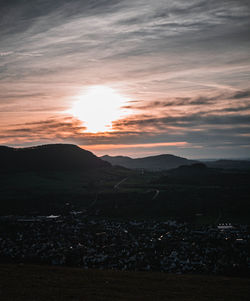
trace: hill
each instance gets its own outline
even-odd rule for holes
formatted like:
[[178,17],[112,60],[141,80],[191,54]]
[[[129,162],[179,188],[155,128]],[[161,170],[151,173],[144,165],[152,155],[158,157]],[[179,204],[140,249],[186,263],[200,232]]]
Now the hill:
[[90,301],[105,300],[121,301],[130,300],[161,300],[186,301],[197,300],[244,301],[248,300],[250,283],[249,279],[223,277],[188,275],[174,275],[162,273],[138,272],[124,272],[112,271],[86,270],[74,268],[64,268],[41,266],[19,265],[0,265],[0,282],[1,296],[2,300],[24,301],[37,300],[37,301],[58,300],[64,301],[71,300],[86,300]]
[[[89,215],[96,215],[105,217],[124,218],[160,218],[171,217],[189,220],[196,220],[196,214],[202,214],[206,223],[205,216],[214,221],[221,215],[221,222],[244,222],[249,223],[249,189],[250,170],[231,170],[211,168],[201,163],[191,164],[195,161],[169,155],[165,155],[138,159],[132,159],[128,157],[118,157],[120,161],[127,160],[135,170],[111,165],[91,153],[73,145],[56,144],[20,149],[5,147],[0,147],[0,215],[16,214],[21,215],[34,215],[61,214],[64,210],[65,204],[69,203],[77,210],[87,210]],[[168,158],[173,164],[173,159],[181,165],[173,169],[164,170],[174,165],[164,165]],[[142,173],[135,168],[145,168],[145,166],[154,170]],[[161,171],[155,173],[156,165]],[[183,166],[184,162],[188,162],[187,166]],[[154,164],[158,160],[158,165]]]
[[206,162],[205,162],[208,167],[214,168],[231,169],[246,170],[250,170],[250,161],[246,160],[228,160],[223,159],[214,161]]
[[140,158],[133,159],[133,158],[121,156],[111,156],[105,155],[100,158],[114,165],[119,165],[127,168],[134,169],[145,169],[153,171],[166,170],[176,168],[182,165],[189,165],[194,163],[198,161],[190,160],[180,157],[169,154],[161,154],[163,155],[152,156]]
[[67,144],[50,144],[40,146],[24,148],[13,148],[4,146],[0,146],[0,171],[25,171],[80,171],[110,166],[110,164],[97,157],[92,153],[81,148],[75,145]]
[[[238,187],[247,186],[249,182],[250,178],[250,173],[246,170],[233,170],[221,169],[213,168],[209,167],[203,163],[197,163],[190,165],[184,165],[174,169],[168,171],[167,175],[166,175],[161,178],[171,182],[182,184],[191,185],[189,184],[196,185],[204,185],[209,186],[209,185]],[[161,182],[161,180],[158,181]]]

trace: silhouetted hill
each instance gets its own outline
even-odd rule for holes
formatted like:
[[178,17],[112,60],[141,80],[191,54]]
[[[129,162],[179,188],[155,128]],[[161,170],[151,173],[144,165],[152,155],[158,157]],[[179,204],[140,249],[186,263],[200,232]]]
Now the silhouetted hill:
[[216,168],[229,169],[239,169],[243,170],[250,169],[250,161],[244,160],[230,160],[220,159],[222,160],[218,160],[209,162],[205,162],[208,167]]
[[205,164],[201,163],[194,163],[196,164],[187,165],[183,165],[169,171],[169,174],[173,175],[171,176],[176,176],[181,177],[186,176],[188,177],[192,175],[197,176],[203,175],[214,174],[214,170],[207,167]]
[[79,171],[104,167],[111,165],[97,157],[92,153],[81,148],[75,145],[67,144],[49,144],[51,145],[46,145],[24,148],[13,148],[4,146],[0,146],[0,171],[74,171],[72,170]]
[[231,187],[235,186],[240,187],[246,185],[250,180],[250,176],[249,172],[237,170],[233,171],[226,170],[207,167],[204,163],[197,163],[187,166],[181,166],[175,169],[169,170],[167,176],[161,177],[159,181],[163,183],[176,183],[198,185],[204,185],[231,186]]
[[110,156],[106,155],[100,158],[112,164],[113,165],[118,165],[123,166],[127,168],[136,169],[141,168],[149,170],[166,170],[176,168],[182,165],[189,165],[194,163],[198,161],[196,161],[168,154],[162,154],[164,155],[152,156],[146,157],[133,159],[129,157],[117,156]]

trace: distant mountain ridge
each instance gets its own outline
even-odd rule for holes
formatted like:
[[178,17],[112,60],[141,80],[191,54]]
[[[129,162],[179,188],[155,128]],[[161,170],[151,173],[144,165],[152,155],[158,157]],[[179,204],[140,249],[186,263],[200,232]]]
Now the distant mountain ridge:
[[169,154],[161,154],[163,155],[152,156],[140,158],[133,159],[133,158],[121,156],[110,156],[106,155],[99,158],[106,161],[113,165],[119,165],[127,168],[134,169],[138,169],[140,168],[154,171],[161,170],[166,170],[176,168],[183,165],[189,165],[199,162],[197,161],[188,159],[176,156]]
[[219,160],[207,162],[204,162],[208,167],[213,168],[231,169],[249,170],[250,168],[250,161],[246,160],[233,160],[225,159],[221,159]]
[[[169,154],[165,154],[134,159],[126,156],[110,156],[106,155],[99,158],[92,153],[77,146],[72,144],[49,144],[47,145],[36,146],[24,148],[14,148],[6,146],[0,146],[0,171],[82,171],[117,165],[131,169],[143,169],[155,171],[174,169],[184,165],[189,166],[200,161],[188,159]],[[250,169],[250,161],[244,160],[218,160],[216,161],[204,162],[209,168],[246,170]]]
[[49,144],[39,146],[23,148],[13,148],[5,146],[0,146],[0,171],[74,171],[81,171],[111,166],[108,162],[103,161],[92,153],[72,144]]

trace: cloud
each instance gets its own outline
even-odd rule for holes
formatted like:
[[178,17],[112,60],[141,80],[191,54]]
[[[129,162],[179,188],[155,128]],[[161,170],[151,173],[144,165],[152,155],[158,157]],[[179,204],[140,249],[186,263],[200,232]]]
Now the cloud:
[[4,137],[11,141],[15,141],[15,139],[21,139],[21,137],[23,141],[29,141],[33,139],[36,141],[41,140],[49,140],[66,138],[71,137],[78,134],[83,132],[86,129],[79,120],[74,119],[65,117],[60,119],[58,118],[50,118],[47,120],[29,122],[22,124],[14,124],[6,129],[5,129],[4,133],[5,133]]
[[[214,141],[226,142],[229,138],[237,145],[244,145],[247,136],[237,137],[237,132],[246,135],[239,130],[248,124],[250,92],[249,88],[250,6],[247,0],[227,0],[215,1],[193,0],[189,1],[179,0],[159,1],[143,0],[88,0],[84,1],[76,0],[35,1],[2,0],[1,4],[0,17],[0,110],[1,142],[28,143],[45,141],[69,141],[81,144],[124,144],[165,143],[186,141],[194,147],[196,142],[212,146]],[[51,115],[61,114],[70,107],[81,89],[91,85],[104,85],[111,86],[132,100],[126,107],[134,110],[134,114],[128,118],[114,122],[115,133],[94,135],[84,133],[84,126],[73,119],[67,121],[62,117],[50,118]],[[42,120],[41,124],[29,123],[31,119]],[[15,121],[19,121],[19,125],[13,126]],[[207,144],[201,142],[207,138]],[[213,131],[217,127],[218,133]]]
[[240,124],[248,124],[249,122],[250,113],[242,115],[234,115],[216,114],[196,113],[194,114],[190,113],[190,114],[178,116],[156,117],[153,116],[151,117],[143,115],[142,116],[138,115],[125,119],[114,122],[113,125],[114,129],[120,130],[124,129],[128,130],[129,128],[134,129],[138,129],[142,127],[147,128],[153,127],[155,131],[160,130],[166,131],[169,126],[174,126],[180,128],[182,127],[187,129],[195,126],[199,128],[200,125],[214,125],[216,126],[222,124],[231,125]]
[[13,51],[8,51],[4,52],[0,52],[0,57],[8,56],[14,53]]
[[136,148],[153,148],[164,147],[175,146],[180,147],[187,146],[188,144],[188,143],[184,141],[182,142],[168,142],[154,143],[150,143],[132,144],[102,144],[90,145],[91,150],[95,151],[97,150],[101,150],[120,149],[125,149],[127,148],[131,149]]
[[[213,95],[200,95],[192,97],[175,97],[167,99],[162,100],[146,101],[142,100],[134,101],[129,102],[129,104],[124,106],[125,109],[144,110],[169,107],[194,106],[203,106],[207,107],[207,105],[216,104],[219,102],[224,105],[224,109],[221,110],[230,111],[238,111],[245,110],[249,108],[250,94],[250,90],[244,90],[240,91],[229,91]],[[237,102],[235,107],[232,102],[228,103],[229,100],[246,100],[242,103]],[[229,105],[231,107],[225,107]]]

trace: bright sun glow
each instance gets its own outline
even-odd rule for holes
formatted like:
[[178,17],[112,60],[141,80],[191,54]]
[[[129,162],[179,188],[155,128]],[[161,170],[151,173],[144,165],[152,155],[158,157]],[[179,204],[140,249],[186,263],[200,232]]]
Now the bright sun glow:
[[88,133],[89,132],[95,133],[99,132],[112,131],[112,122],[124,116],[125,112],[122,108],[128,100],[124,97],[111,88],[104,86],[92,86],[84,92],[77,96],[77,99],[73,106],[68,112],[70,113],[82,121],[87,128]]

